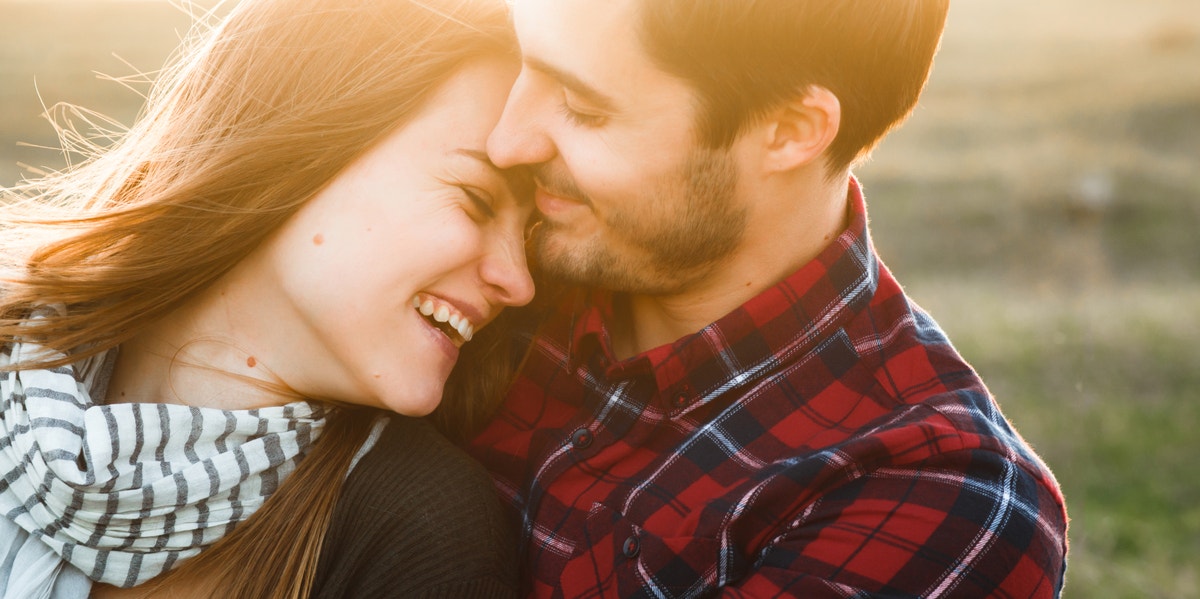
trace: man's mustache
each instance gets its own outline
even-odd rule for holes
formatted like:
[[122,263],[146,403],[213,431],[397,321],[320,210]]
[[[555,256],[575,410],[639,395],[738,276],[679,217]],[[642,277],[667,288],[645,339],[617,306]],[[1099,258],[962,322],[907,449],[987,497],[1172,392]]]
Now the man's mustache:
[[592,200],[578,185],[572,176],[562,168],[557,168],[547,164],[542,164],[530,167],[531,174],[537,186],[549,194],[577,201],[593,208]]

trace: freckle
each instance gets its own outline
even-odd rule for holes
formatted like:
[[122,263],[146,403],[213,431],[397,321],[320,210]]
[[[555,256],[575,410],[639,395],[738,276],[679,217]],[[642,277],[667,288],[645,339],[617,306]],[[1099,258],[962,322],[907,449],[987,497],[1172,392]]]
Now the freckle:
[[374,378],[377,379],[381,378],[381,375],[379,374],[374,374]]
[[126,396],[126,392],[123,391],[119,393],[121,397],[125,397]]
[[319,233],[313,236],[312,241],[314,245],[318,246],[322,245],[324,241],[324,236]]
[[248,367],[253,368],[255,367],[257,363],[256,359],[252,356],[251,356],[247,358],[246,363]]

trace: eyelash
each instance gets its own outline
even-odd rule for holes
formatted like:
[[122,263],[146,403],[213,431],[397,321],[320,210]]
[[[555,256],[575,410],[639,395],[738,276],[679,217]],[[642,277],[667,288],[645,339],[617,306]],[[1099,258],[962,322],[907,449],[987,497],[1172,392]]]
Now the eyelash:
[[573,109],[564,101],[560,105],[560,112],[574,125],[585,127],[596,127],[604,123],[606,117],[579,112]]
[[466,187],[459,187],[468,198],[476,209],[489,219],[496,217],[495,211],[489,203],[478,193]]

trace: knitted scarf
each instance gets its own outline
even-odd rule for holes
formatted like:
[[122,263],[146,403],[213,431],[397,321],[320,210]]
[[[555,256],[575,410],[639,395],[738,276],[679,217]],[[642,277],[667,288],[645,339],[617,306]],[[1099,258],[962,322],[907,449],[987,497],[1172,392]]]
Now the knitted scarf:
[[[256,510],[305,455],[323,428],[325,413],[320,405],[301,401],[282,406],[250,410],[226,410],[157,403],[98,405],[91,396],[101,397],[114,353],[108,352],[67,367],[0,372],[0,515],[29,533],[18,538],[0,538],[0,559],[7,560],[9,593],[17,583],[46,597],[62,567],[47,568],[35,575],[14,572],[11,565],[57,557],[82,571],[90,579],[128,588],[146,581],[219,539]],[[7,366],[42,354],[43,348],[26,341],[0,349],[0,364]]]

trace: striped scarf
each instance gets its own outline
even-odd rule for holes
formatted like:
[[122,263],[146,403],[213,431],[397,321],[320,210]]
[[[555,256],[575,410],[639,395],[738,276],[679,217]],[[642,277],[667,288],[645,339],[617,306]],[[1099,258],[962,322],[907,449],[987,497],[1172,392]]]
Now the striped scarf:
[[[319,404],[303,402],[255,410],[223,410],[171,404],[95,404],[90,395],[101,397],[114,355],[111,351],[67,367],[0,372],[0,514],[28,533],[23,539],[0,538],[0,558],[22,563],[50,550],[62,561],[33,586],[47,593],[65,561],[93,580],[128,588],[146,581],[219,539],[260,507],[308,450],[323,428],[325,412]],[[27,342],[2,348],[0,364],[9,365],[40,355],[44,348]]]

